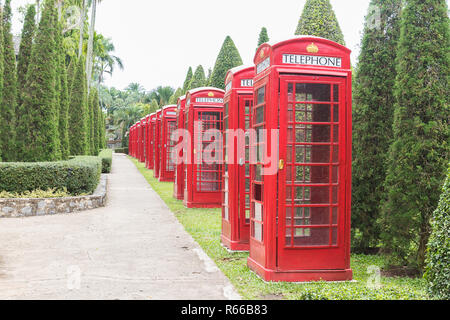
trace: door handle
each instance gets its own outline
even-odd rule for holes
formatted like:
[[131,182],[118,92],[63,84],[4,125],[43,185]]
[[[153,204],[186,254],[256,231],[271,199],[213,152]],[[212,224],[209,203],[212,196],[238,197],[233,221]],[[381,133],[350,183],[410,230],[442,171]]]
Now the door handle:
[[284,169],[285,165],[285,163],[283,159],[282,158],[279,162],[279,169],[282,170]]

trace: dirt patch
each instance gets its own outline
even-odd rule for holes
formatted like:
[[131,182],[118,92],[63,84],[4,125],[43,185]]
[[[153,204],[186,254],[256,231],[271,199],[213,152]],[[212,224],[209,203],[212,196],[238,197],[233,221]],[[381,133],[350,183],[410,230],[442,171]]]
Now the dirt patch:
[[282,294],[269,294],[267,295],[260,296],[259,295],[258,300],[273,300],[282,300],[284,299],[284,295]]
[[421,276],[421,273],[416,269],[415,269],[405,266],[401,267],[391,267],[385,270],[381,270],[381,275],[384,277],[400,277],[417,278]]

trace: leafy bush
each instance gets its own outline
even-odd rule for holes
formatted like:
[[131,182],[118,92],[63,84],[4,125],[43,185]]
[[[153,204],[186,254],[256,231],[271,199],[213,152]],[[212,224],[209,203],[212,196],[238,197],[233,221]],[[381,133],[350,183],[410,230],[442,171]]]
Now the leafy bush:
[[448,175],[438,207],[434,213],[432,223],[432,234],[428,242],[425,279],[428,281],[428,293],[438,299],[450,299],[450,166],[448,170]]
[[102,164],[99,157],[79,156],[67,161],[27,163],[0,163],[0,191],[4,191],[12,193],[23,193],[27,191],[55,189],[53,190],[67,190],[71,195],[92,194],[95,190],[100,180]]
[[101,157],[102,165],[102,173],[109,173],[111,172],[112,162],[112,150],[110,149],[103,149],[99,154],[100,159]]

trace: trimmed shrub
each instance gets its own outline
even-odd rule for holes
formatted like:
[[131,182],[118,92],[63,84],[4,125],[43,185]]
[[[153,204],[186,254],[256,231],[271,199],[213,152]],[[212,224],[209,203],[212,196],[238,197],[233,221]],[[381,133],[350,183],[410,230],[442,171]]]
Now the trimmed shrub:
[[260,47],[259,46],[265,43],[269,42],[270,39],[269,38],[267,30],[265,27],[262,27],[261,31],[259,35],[258,42],[256,50]]
[[128,154],[128,148],[117,148],[113,151],[116,153],[121,153]]
[[428,244],[427,253],[425,278],[428,283],[428,292],[434,297],[443,300],[443,299],[450,300],[450,166],[449,166],[447,178],[439,204],[433,215],[432,224],[432,233]]
[[205,86],[207,81],[203,67],[200,64],[196,69],[192,79],[189,86],[190,89],[193,89]]
[[4,191],[12,193],[23,193],[28,191],[53,189],[54,190],[67,190],[71,195],[92,194],[95,190],[100,180],[101,170],[102,165],[99,157],[80,156],[67,161],[26,163],[0,163],[0,192]]
[[100,151],[99,156],[101,158],[102,164],[102,173],[109,173],[111,172],[112,162],[112,156],[113,150],[109,149],[104,149]]
[[305,5],[296,30],[295,35],[310,35],[325,38],[336,42],[342,45],[345,45],[344,37],[331,4],[329,0],[307,0]]
[[394,88],[395,103],[393,129],[393,140],[388,157],[385,187],[388,200],[383,204],[382,219],[382,236],[384,250],[389,253],[393,265],[409,265],[423,271],[427,243],[431,232],[430,221],[438,204],[442,186],[445,180],[449,156],[450,129],[449,122],[449,90],[450,56],[447,51],[450,46],[450,30],[447,4],[445,0],[408,0],[403,10],[397,60],[397,75]]
[[228,71],[233,68],[244,64],[238,50],[230,36],[227,36],[222,46],[217,58],[211,77],[211,81],[210,86],[218,88],[225,89],[225,78]]
[[[384,183],[386,176],[386,161],[393,133],[392,128],[394,113],[394,100],[393,88],[396,76],[395,67],[396,50],[400,33],[400,16],[402,4],[402,0],[371,0],[365,26],[358,66],[356,73],[354,89],[353,128],[353,176],[352,199],[352,219],[353,237],[352,248],[364,252],[368,249],[378,247],[380,236],[380,227],[377,222],[380,216],[379,204],[385,198]],[[374,16],[372,12],[374,8],[379,8],[380,17],[378,26],[373,25]]]

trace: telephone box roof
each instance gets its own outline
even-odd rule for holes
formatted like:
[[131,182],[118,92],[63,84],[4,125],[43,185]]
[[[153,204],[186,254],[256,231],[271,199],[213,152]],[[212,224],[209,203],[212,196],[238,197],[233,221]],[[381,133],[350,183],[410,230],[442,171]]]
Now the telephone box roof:
[[165,110],[169,108],[175,108],[178,106],[176,105],[168,105],[166,106],[165,106],[161,109],[164,110]]
[[249,69],[254,68],[254,65],[244,65],[240,66],[233,68],[228,71],[228,73],[236,74],[242,71]]
[[199,92],[204,91],[213,91],[211,90],[222,92],[224,93],[225,91],[219,88],[211,87],[200,87],[198,88],[192,89],[188,91],[189,92],[187,93],[192,95]]

